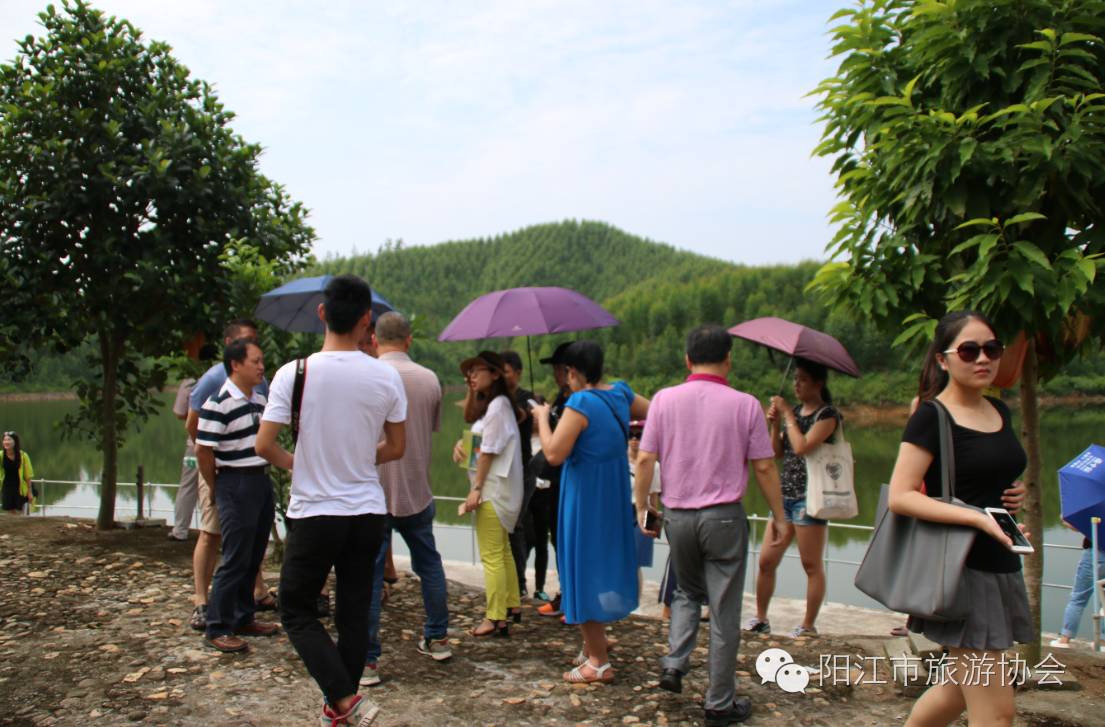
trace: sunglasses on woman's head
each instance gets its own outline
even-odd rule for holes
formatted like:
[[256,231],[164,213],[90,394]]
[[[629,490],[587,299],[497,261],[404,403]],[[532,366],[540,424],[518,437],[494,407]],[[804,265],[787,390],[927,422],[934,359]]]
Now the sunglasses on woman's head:
[[1002,343],[995,338],[982,344],[972,341],[967,341],[962,343],[954,349],[949,349],[943,352],[945,355],[956,353],[963,362],[968,363],[976,361],[979,357],[980,353],[985,353],[988,359],[992,361],[999,360],[1004,351],[1004,347]]

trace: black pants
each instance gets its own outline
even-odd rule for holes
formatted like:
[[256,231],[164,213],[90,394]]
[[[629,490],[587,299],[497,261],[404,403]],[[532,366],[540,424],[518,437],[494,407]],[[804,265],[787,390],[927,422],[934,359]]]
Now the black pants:
[[554,551],[556,547],[556,538],[559,492],[559,483],[553,483],[549,488],[536,490],[530,502],[529,512],[532,520],[533,536],[530,540],[530,546],[535,550],[535,591],[543,591],[549,562],[548,544],[551,540]]
[[255,578],[264,557],[274,516],[273,484],[263,468],[223,468],[218,470],[215,480],[215,501],[219,516],[222,548],[222,560],[213,578],[207,613],[206,635],[212,637],[229,634],[253,621],[255,612],[254,591]]
[[[279,594],[282,623],[292,644],[331,705],[337,704],[340,699],[357,693],[368,647],[368,626],[375,557],[382,543],[386,515],[365,515],[351,516],[321,516],[287,520],[288,530]],[[336,645],[316,615],[316,601],[332,566],[336,575],[334,622],[338,636]]]
[[520,592],[523,596],[527,593],[525,575],[529,552],[533,536],[532,519],[527,511],[523,510],[520,514],[514,531],[510,533],[508,538],[516,570]]

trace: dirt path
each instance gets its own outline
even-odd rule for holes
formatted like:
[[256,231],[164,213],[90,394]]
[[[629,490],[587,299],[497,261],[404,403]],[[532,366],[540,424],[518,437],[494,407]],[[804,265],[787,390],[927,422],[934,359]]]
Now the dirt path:
[[[317,724],[320,696],[284,636],[257,641],[247,656],[221,655],[204,648],[200,637],[188,628],[191,546],[166,540],[163,529],[99,533],[81,521],[0,517],[0,725],[254,725],[258,727]],[[402,579],[384,613],[383,683],[368,695],[381,705],[380,725],[505,724],[701,724],[706,629],[681,696],[656,689],[657,657],[665,651],[666,629],[662,621],[634,617],[612,628],[617,683],[611,686],[569,687],[559,679],[579,647],[575,630],[528,611],[510,640],[476,640],[463,634],[483,608],[480,592],[450,582],[454,659],[436,664],[414,650],[422,616],[417,580],[409,574]],[[750,725],[900,725],[912,703],[890,685],[826,686],[791,695],[755,677],[755,656],[769,646],[786,648],[798,662],[817,667],[821,654],[870,654],[872,638],[847,637],[797,641],[776,637],[745,639],[739,666],[739,691],[752,697],[755,706]],[[1067,663],[1082,683],[1081,693],[1031,693],[1018,699],[1018,725],[1105,725],[1105,668],[1099,658],[1072,654]]]

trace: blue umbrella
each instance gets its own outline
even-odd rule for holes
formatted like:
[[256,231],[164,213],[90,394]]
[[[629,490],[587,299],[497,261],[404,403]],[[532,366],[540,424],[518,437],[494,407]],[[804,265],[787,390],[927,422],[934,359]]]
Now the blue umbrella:
[[[318,305],[323,302],[323,291],[333,276],[325,275],[294,280],[262,295],[255,312],[258,318],[286,331],[320,333],[324,332],[324,326],[317,316]],[[372,311],[374,319],[387,312],[394,310],[393,306],[373,289],[372,294]]]
[[[1105,447],[1091,444],[1087,449],[1068,463],[1058,471],[1060,487],[1061,513],[1062,518],[1073,526],[1087,538],[1093,539],[1091,518],[1096,516],[1105,519]],[[1098,525],[1098,543],[1105,542],[1105,527]]]

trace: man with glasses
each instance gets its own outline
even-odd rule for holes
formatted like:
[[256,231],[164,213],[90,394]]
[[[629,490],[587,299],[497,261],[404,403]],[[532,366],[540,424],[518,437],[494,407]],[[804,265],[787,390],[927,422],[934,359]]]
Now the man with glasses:
[[218,393],[207,400],[200,411],[196,441],[196,456],[202,476],[212,487],[222,533],[223,557],[221,566],[214,577],[207,615],[205,640],[210,647],[225,653],[246,651],[249,647],[239,636],[271,636],[278,631],[277,625],[254,621],[253,581],[263,560],[274,516],[273,486],[268,474],[268,463],[256,454],[255,441],[266,398],[257,391],[264,377],[263,352],[253,340],[243,338],[234,341],[226,347],[223,360],[228,376]]

